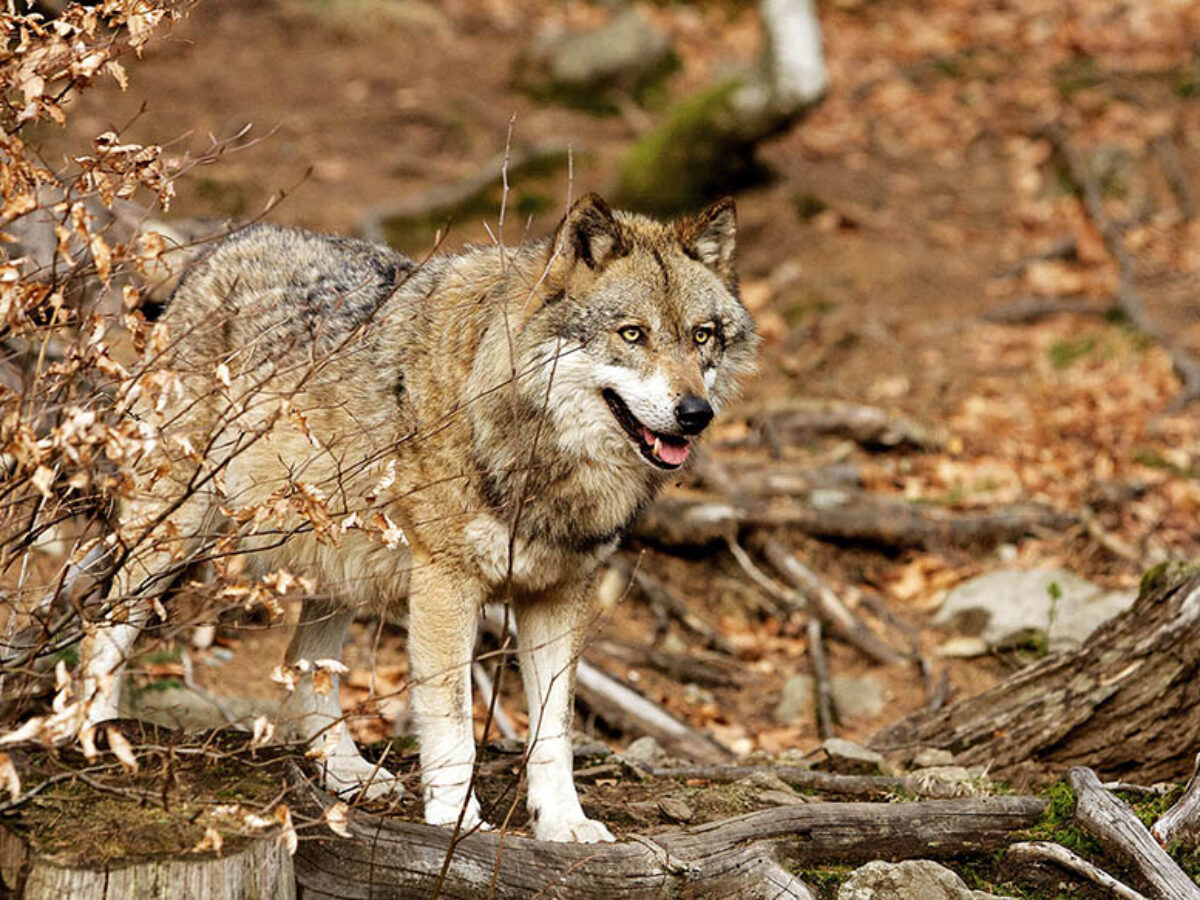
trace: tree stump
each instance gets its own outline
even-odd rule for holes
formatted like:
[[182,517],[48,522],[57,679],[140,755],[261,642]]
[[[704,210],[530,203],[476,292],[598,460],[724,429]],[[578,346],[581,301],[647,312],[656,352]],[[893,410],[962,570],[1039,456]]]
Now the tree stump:
[[7,828],[0,829],[0,883],[8,896],[25,900],[62,900],[66,898],[88,898],[92,900],[175,900],[179,898],[203,898],[207,900],[294,900],[296,894],[292,860],[282,842],[275,837],[248,841],[238,848],[219,856],[210,853],[159,858],[112,861],[94,866],[57,862],[53,856],[36,851],[24,837]]
[[1147,573],[1135,605],[1099,628],[1079,650],[1049,656],[978,695],[933,712],[922,711],[878,733],[871,742],[875,749],[895,755],[933,746],[951,751],[962,765],[988,764],[994,774],[1018,778],[1032,765],[1036,770],[1061,772],[1073,766],[1088,765],[1107,777],[1151,782],[1186,779],[1200,743],[1200,718],[1194,714],[1200,697],[1200,575],[1195,566],[1165,564]]
[[175,900],[180,897],[213,900],[294,900],[296,894],[294,870],[288,844],[296,835],[285,799],[290,791],[290,762],[295,752],[287,747],[254,747],[252,736],[227,730],[190,735],[146,723],[124,720],[101,727],[87,755],[74,747],[21,749],[4,755],[8,802],[0,803],[0,896],[36,900],[87,898],[99,900]]

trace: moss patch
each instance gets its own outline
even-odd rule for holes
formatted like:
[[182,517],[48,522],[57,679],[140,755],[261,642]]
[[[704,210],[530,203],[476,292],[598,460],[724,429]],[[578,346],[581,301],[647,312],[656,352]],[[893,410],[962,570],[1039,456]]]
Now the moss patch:
[[763,179],[766,171],[753,160],[753,144],[738,138],[736,128],[731,124],[737,115],[732,101],[743,80],[734,78],[716,84],[682,102],[671,111],[664,122],[641,138],[630,148],[622,162],[617,193],[621,205],[646,212],[667,215],[695,209],[719,193],[726,193]]
[[136,773],[125,772],[110,752],[90,762],[75,750],[39,751],[14,759],[26,791],[47,779],[61,779],[4,817],[3,825],[27,841],[33,850],[63,865],[101,866],[113,860],[134,860],[190,853],[211,827],[223,836],[225,853],[250,839],[242,819],[245,812],[264,813],[279,800],[285,777],[285,760],[279,751],[251,753],[246,747],[248,736],[231,732],[183,737],[178,733],[142,725],[126,725],[121,729],[133,745],[140,767]]

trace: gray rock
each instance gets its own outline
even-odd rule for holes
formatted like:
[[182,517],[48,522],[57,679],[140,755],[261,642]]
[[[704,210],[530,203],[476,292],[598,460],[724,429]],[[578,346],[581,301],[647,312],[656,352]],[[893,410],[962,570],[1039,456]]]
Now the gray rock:
[[1000,570],[967,581],[950,592],[934,620],[935,626],[964,635],[979,637],[991,647],[1011,646],[1034,637],[1046,639],[1050,650],[1069,649],[1081,645],[1092,632],[1111,617],[1129,608],[1136,598],[1136,591],[1111,591],[1085,580],[1062,568],[1046,568],[1034,570]]
[[660,766],[666,757],[666,753],[656,740],[650,736],[644,736],[632,741],[621,756],[631,761]]
[[878,774],[883,771],[885,761],[881,754],[848,740],[837,738],[829,738],[822,743],[821,748],[825,753],[827,758],[821,768],[841,774]]
[[984,892],[971,890],[955,873],[934,862],[926,860],[909,860],[899,863],[871,862],[854,871],[838,890],[837,900],[1006,900]]
[[949,751],[937,748],[925,748],[916,754],[912,761],[912,767],[916,769],[934,767],[950,766],[955,764],[955,756]]
[[745,777],[737,780],[736,784],[758,790],[796,793],[794,789],[787,783],[764,767],[762,771],[753,772]]
[[773,714],[777,722],[784,725],[793,725],[812,720],[815,714],[814,697],[815,684],[811,675],[793,675],[787,679],[782,689],[780,699]]
[[772,804],[778,806],[792,806],[803,805],[811,801],[809,798],[799,794],[794,791],[766,790],[758,794],[758,799],[763,802]]
[[658,806],[664,816],[673,821],[680,822],[686,822],[692,820],[694,813],[689,804],[681,798],[669,796],[661,798],[658,802]]
[[669,37],[652,24],[634,7],[627,7],[602,28],[582,32],[545,31],[536,36],[518,61],[517,80],[522,87],[537,96],[585,106],[602,105],[602,96],[614,92],[636,94],[648,83],[669,71],[673,64],[674,54]]
[[838,719],[842,721],[858,718],[868,718],[876,716],[883,712],[886,702],[883,685],[878,678],[869,675],[861,678],[845,676],[833,676],[830,680],[830,687],[834,708]]

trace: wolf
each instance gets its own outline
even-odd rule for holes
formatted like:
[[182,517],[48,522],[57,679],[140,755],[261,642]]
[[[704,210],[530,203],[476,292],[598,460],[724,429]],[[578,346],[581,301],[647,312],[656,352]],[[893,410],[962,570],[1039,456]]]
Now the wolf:
[[108,597],[114,612],[89,626],[81,648],[80,692],[91,724],[117,716],[120,670],[168,583],[192,560],[227,553],[233,539],[254,574],[281,573],[311,582],[286,657],[291,688],[281,720],[312,745],[328,790],[374,798],[400,788],[394,774],[362,758],[345,727],[336,684],[343,641],[356,608],[407,599],[412,711],[418,735],[425,820],[432,824],[487,828],[470,785],[474,759],[470,671],[480,609],[489,600],[511,602],[529,718],[528,805],[534,836],[551,841],[611,841],[609,829],[585,815],[574,789],[571,740],[574,671],[592,612],[592,578],[643,507],[689,458],[693,442],[731,398],[756,357],[755,327],[738,294],[735,270],[736,211],[729,198],[673,223],[617,211],[593,194],[574,202],[551,237],[516,248],[481,246],[415,263],[385,246],[269,225],[252,226],[229,238],[187,269],[160,318],[168,339],[158,364],[170,373],[129,412],[154,426],[157,441],[140,465],[136,490],[120,509],[122,557]]

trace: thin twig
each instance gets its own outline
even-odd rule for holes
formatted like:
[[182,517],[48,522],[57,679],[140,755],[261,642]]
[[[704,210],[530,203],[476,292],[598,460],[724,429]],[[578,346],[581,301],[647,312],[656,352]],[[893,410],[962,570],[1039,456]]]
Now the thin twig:
[[1121,900],[1148,900],[1145,896],[1120,882],[1106,872],[1064,847],[1053,843],[1040,841],[1017,842],[1009,846],[1005,853],[1006,861],[1023,867],[1031,863],[1049,862],[1078,875],[1086,879],[1102,889],[1111,897]]
[[1118,267],[1119,281],[1115,296],[1116,304],[1133,326],[1160,344],[1171,359],[1173,367],[1182,384],[1180,391],[1170,405],[1169,410],[1176,411],[1200,395],[1200,364],[1176,344],[1171,335],[1154,321],[1147,310],[1143,299],[1134,288],[1137,277],[1135,261],[1124,240],[1122,228],[1106,213],[1100,186],[1072,144],[1065,129],[1059,125],[1047,129],[1047,136],[1061,156],[1072,180],[1081,190],[1084,211],[1102,236],[1106,249]]
[[810,618],[807,627],[807,639],[808,651],[816,687],[818,729],[821,739],[825,740],[836,736],[835,722],[831,684],[828,663],[823,647],[821,623],[817,618]]

